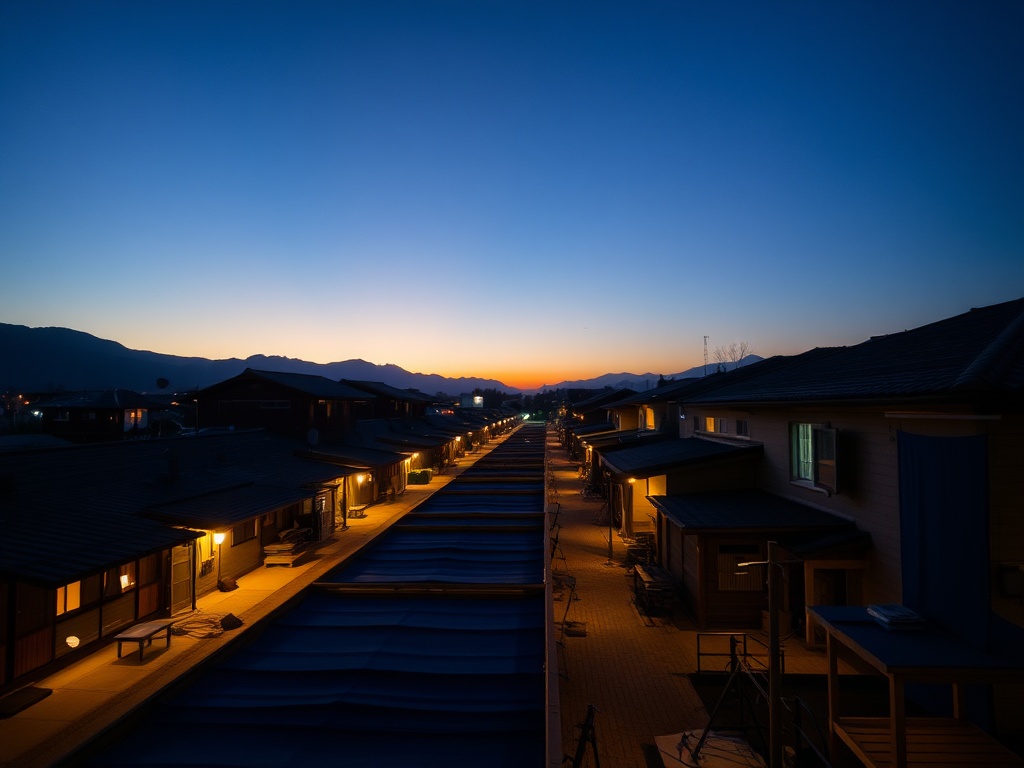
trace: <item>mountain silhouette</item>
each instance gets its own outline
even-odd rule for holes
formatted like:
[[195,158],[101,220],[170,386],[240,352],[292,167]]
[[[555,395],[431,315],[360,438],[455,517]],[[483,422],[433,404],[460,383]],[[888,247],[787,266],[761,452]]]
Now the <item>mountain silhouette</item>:
[[[657,386],[660,374],[609,373],[590,379],[547,385],[537,390],[521,390],[492,379],[467,377],[451,378],[435,374],[413,373],[393,364],[378,365],[359,359],[321,364],[288,357],[256,355],[243,359],[235,358],[214,360],[198,357],[184,357],[130,349],[117,342],[98,338],[87,333],[59,327],[34,328],[0,322],[0,391],[18,390],[32,392],[126,389],[139,392],[182,391],[209,386],[237,375],[247,368],[319,375],[334,380],[346,379],[381,382],[400,389],[412,389],[431,395],[439,393],[455,396],[478,389],[492,389],[509,393],[532,392],[542,389],[601,389],[607,387],[645,390]],[[704,375],[703,365],[664,377],[676,380]],[[738,364],[745,365],[763,358],[750,354]]]

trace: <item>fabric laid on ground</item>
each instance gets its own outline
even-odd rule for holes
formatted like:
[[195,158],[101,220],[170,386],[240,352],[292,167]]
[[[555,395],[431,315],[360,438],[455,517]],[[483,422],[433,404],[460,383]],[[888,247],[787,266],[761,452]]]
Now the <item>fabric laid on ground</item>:
[[437,531],[392,531],[386,540],[371,547],[331,580],[349,583],[374,581],[395,582],[442,581],[448,583],[474,583],[537,584],[543,582],[544,556],[543,528],[522,533],[466,531],[459,532]]
[[[487,483],[453,481],[365,548],[358,556],[308,589],[296,604],[261,628],[254,639],[200,672],[192,682],[132,724],[87,765],[117,766],[249,766],[331,765],[346,768],[378,768],[391,765],[430,768],[485,764],[497,768],[523,768],[547,763],[547,619],[550,612],[544,591],[532,588],[543,582],[548,540],[543,510],[544,426],[523,428],[476,464],[490,473]],[[515,479],[496,481],[504,453],[512,454]],[[414,582],[425,586],[411,594],[401,588]],[[534,474],[527,482],[520,479],[528,462]]]

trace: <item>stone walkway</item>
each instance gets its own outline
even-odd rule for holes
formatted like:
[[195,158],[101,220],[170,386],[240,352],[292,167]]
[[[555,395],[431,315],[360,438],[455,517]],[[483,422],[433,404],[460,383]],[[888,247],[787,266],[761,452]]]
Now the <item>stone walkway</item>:
[[[575,753],[589,705],[597,707],[593,725],[601,768],[662,768],[654,741],[656,736],[703,728],[707,722],[707,711],[685,674],[696,670],[696,655],[677,619],[652,619],[639,612],[633,601],[631,572],[625,567],[625,543],[617,535],[612,540],[613,564],[608,563],[608,527],[594,524],[603,502],[582,498],[575,463],[570,461],[553,432],[548,432],[548,470],[553,473],[558,505],[558,548],[553,569],[567,571],[576,581],[575,600],[566,589],[554,604],[555,622],[576,622],[585,635],[566,634],[556,629],[562,673],[560,683],[563,749],[569,756]],[[592,748],[588,746],[584,765],[595,766]]]

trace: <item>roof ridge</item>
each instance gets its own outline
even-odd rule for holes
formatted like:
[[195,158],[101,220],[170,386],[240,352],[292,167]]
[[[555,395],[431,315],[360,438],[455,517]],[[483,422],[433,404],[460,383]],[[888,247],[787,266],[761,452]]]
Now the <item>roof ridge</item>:
[[993,372],[1000,364],[1005,362],[1007,358],[1007,353],[1024,334],[1024,309],[1017,315],[982,351],[960,375],[951,388],[955,390],[972,387],[984,381],[989,373]]

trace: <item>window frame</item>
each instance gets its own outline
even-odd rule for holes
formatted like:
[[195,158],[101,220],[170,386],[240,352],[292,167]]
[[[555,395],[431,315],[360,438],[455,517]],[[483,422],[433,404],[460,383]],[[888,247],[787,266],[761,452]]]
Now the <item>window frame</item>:
[[790,463],[790,481],[795,484],[821,491],[831,496],[839,492],[839,463],[837,458],[838,430],[822,423],[810,422],[791,422],[789,433]]
[[252,518],[236,525],[231,528],[231,546],[235,547],[252,540],[256,538],[258,534],[257,518]]
[[745,572],[736,572],[741,562],[758,562],[764,559],[760,545],[753,543],[736,543],[720,543],[717,548],[716,562],[718,573],[717,582],[717,590],[723,592],[763,592],[766,587],[765,575],[761,572],[761,566],[749,566]]

